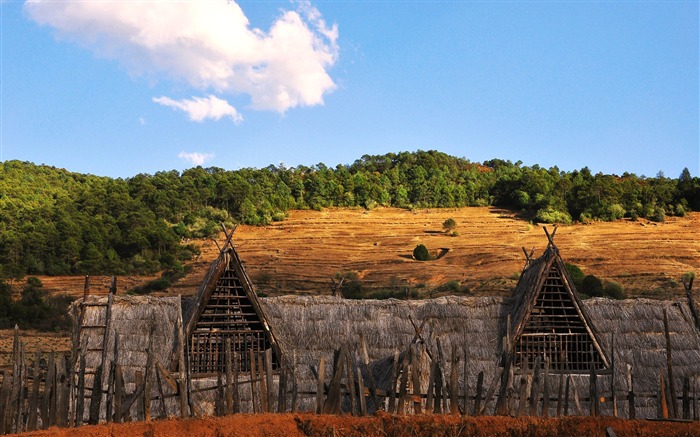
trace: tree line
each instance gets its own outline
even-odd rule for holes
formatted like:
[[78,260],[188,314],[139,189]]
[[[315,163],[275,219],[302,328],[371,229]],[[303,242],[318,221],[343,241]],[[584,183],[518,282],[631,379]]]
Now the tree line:
[[262,225],[285,219],[288,210],[334,207],[363,207],[436,208],[495,205],[516,210],[526,219],[546,223],[569,223],[574,221],[613,220],[625,217],[662,221],[667,215],[682,215],[691,210],[700,211],[700,180],[685,169],[679,177],[623,175],[594,174],[587,168],[569,172],[497,159],[476,163],[435,151],[417,151],[363,156],[352,164],[329,167],[321,163],[311,166],[286,167],[282,164],[259,169],[247,168],[232,171],[214,167],[141,174],[124,179],[76,173],[48,166],[16,161],[0,163],[0,277],[11,278],[33,275],[152,273],[161,270],[181,271],[183,262],[197,253],[195,248],[182,242],[189,238],[206,237],[217,233],[220,222]]

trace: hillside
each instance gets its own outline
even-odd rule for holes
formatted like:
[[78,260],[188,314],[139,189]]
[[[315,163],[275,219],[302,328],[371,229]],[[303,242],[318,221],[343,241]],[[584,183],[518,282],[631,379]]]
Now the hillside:
[[[392,208],[362,209],[328,209],[321,211],[291,211],[287,220],[260,227],[240,225],[235,234],[234,242],[259,293],[267,295],[294,293],[309,294],[330,294],[328,280],[340,272],[355,272],[363,288],[401,290],[406,287],[417,288],[423,296],[446,293],[435,289],[455,279],[476,295],[511,293],[525,260],[521,247],[534,250],[537,257],[545,247],[547,240],[541,227],[519,219],[510,211],[485,207],[454,209],[424,209],[412,211]],[[554,239],[565,261],[578,265],[585,273],[618,282],[633,296],[664,298],[683,295],[683,288],[679,279],[686,272],[700,270],[700,213],[692,213],[682,218],[667,218],[665,223],[625,220],[560,226]],[[192,272],[168,290],[169,294],[193,294],[218,250],[213,240],[200,240],[202,253],[192,264]],[[50,291],[67,291],[76,296],[82,295],[83,277],[39,277]],[[420,242],[431,250],[450,249],[440,258],[426,263],[411,259],[412,250]],[[457,236],[447,236],[441,225],[449,217],[457,222]],[[93,279],[93,291],[99,293],[108,291],[107,277]],[[120,278],[120,291],[144,278]]]

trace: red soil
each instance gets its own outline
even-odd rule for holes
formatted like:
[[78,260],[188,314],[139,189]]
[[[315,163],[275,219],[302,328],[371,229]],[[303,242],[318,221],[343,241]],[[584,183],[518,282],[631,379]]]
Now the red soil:
[[334,416],[306,414],[268,414],[264,415],[239,415],[186,420],[174,419],[159,421],[89,426],[72,429],[55,429],[24,434],[28,436],[115,436],[288,436],[421,436],[430,435],[453,436],[604,436],[609,427],[618,436],[700,436],[700,422],[686,423],[636,420],[632,421],[612,418],[568,417],[560,419],[496,417],[463,417],[442,415],[402,416],[383,414],[372,417],[359,418],[348,416]]

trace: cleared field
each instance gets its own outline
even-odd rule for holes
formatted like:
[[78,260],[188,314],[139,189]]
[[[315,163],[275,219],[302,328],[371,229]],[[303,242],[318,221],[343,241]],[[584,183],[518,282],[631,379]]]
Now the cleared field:
[[[339,272],[356,272],[364,287],[394,289],[424,284],[425,295],[431,295],[429,291],[454,279],[467,286],[473,294],[509,294],[515,286],[525,260],[522,247],[529,251],[534,247],[536,257],[546,248],[547,240],[542,228],[517,218],[513,212],[494,208],[473,208],[417,210],[412,211],[390,208],[379,208],[369,211],[358,209],[329,209],[322,211],[291,211],[287,220],[264,227],[239,226],[234,236],[234,242],[259,293],[274,295],[293,293],[311,294],[330,293],[328,280]],[[584,225],[559,226],[554,240],[564,259],[582,268],[584,273],[619,282],[633,296],[668,298],[684,294],[680,276],[689,271],[700,272],[700,212],[681,218],[670,218],[664,223],[622,221]],[[218,252],[216,244],[209,240],[200,242],[203,253],[192,264],[192,272],[168,290],[168,294],[191,294],[195,292],[209,264]],[[48,290],[82,296],[83,277],[41,278]],[[440,259],[421,263],[412,259],[412,249],[421,242],[432,251],[448,250]],[[93,278],[93,293],[107,293],[108,277]],[[449,217],[457,222],[457,237],[443,233],[442,224]],[[119,278],[119,292],[150,278]]]

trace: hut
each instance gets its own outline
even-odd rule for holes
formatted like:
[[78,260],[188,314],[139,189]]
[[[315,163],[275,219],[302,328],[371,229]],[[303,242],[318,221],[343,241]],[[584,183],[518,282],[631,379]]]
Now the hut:
[[[351,300],[328,296],[285,296],[259,299],[231,240],[234,231],[226,231],[226,241],[196,295],[185,299],[120,296],[89,298],[75,305],[77,356],[84,355],[87,369],[97,376],[101,362],[124,365],[124,387],[133,394],[152,375],[175,374],[172,384],[186,382],[193,395],[188,400],[194,412],[212,412],[221,394],[216,381],[226,369],[227,343],[238,357],[270,350],[274,376],[267,380],[267,390],[282,393],[289,385],[278,375],[288,368],[293,370],[299,410],[315,410],[320,359],[332,364],[340,347],[350,352],[348,360],[376,390],[386,394],[396,390],[396,370],[412,348],[421,358],[414,363],[416,378],[409,381],[413,392],[427,393],[434,370],[430,364],[438,360],[444,384],[448,375],[459,375],[447,385],[466,396],[466,412],[500,413],[494,393],[519,393],[523,381],[530,388],[538,371],[545,369],[558,376],[548,378],[547,393],[561,393],[564,379],[577,401],[570,414],[588,414],[596,406],[601,414],[629,415],[627,403],[615,401],[615,393],[637,392],[636,417],[659,417],[660,376],[666,380],[663,391],[674,410],[683,386],[692,392],[700,377],[700,335],[690,301],[580,299],[551,234],[546,248],[539,258],[529,258],[512,297],[444,297],[427,300]],[[175,397],[183,390],[164,383],[147,387],[154,410],[165,416],[185,411],[187,403]],[[241,375],[240,411],[255,411],[255,393],[249,389],[256,382],[254,360],[240,359],[235,370]],[[591,375],[604,403],[590,395]],[[335,366],[328,365],[320,376],[329,382]],[[369,411],[383,407],[379,401],[368,406]],[[92,377],[108,387],[106,376]],[[550,404],[546,413],[554,415],[556,406]],[[94,385],[86,371],[86,388]],[[99,417],[109,416],[105,405]],[[151,375],[148,362],[157,370]],[[510,362],[510,372],[503,370]]]

